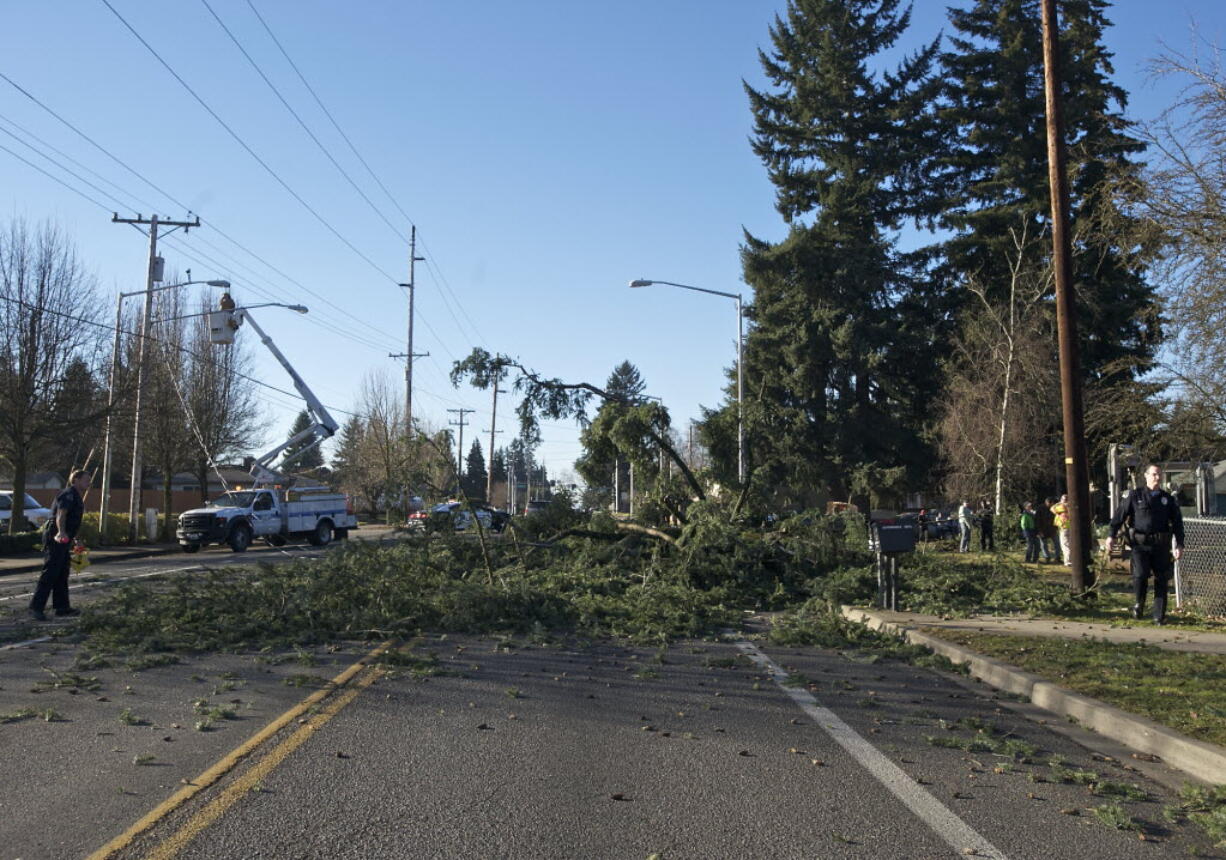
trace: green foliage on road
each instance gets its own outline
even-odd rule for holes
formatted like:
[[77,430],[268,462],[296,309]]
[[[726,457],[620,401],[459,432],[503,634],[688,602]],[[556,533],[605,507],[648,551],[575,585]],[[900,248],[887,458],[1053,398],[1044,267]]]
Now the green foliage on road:
[[[391,547],[355,541],[336,548],[323,559],[217,570],[158,583],[128,582],[88,609],[79,626],[96,649],[163,651],[235,649],[411,634],[421,630],[608,635],[655,643],[739,626],[742,609],[777,609],[808,598],[830,582],[841,582],[846,568],[863,564],[862,533],[851,520],[814,514],[785,520],[769,533],[730,525],[721,510],[693,505],[686,528],[657,536],[624,531],[606,514],[579,523],[577,515],[547,511],[526,521],[524,531],[496,539],[446,533],[411,538]],[[568,533],[544,539],[540,532],[560,526]]]
[[931,629],[925,632],[966,646],[979,653],[992,656],[1049,679],[1062,686],[1105,701],[1131,713],[1142,715],[1194,738],[1226,746],[1226,656],[1175,651],[1139,644],[1109,643],[1091,639],[1072,640]]

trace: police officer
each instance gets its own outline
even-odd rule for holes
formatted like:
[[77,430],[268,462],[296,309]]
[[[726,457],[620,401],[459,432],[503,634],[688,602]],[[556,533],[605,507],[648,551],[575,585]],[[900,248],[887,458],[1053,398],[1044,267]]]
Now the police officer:
[[1172,569],[1172,561],[1180,558],[1184,543],[1184,531],[1181,512],[1176,499],[1161,487],[1162,468],[1152,463],[1145,471],[1146,487],[1130,491],[1112,519],[1106,549],[1110,554],[1117,534],[1127,521],[1128,529],[1126,536],[1132,548],[1131,557],[1134,596],[1133,617],[1140,618],[1144,605],[1149,577],[1152,573],[1154,580],[1153,621],[1158,624],[1164,624],[1168,585]]
[[80,611],[70,608],[68,583],[71,546],[80,526],[84,511],[83,495],[89,488],[91,481],[89,473],[78,469],[70,477],[69,487],[57,495],[52,507],[52,515],[44,535],[44,567],[29,607],[30,614],[35,620],[46,621],[45,608],[49,595],[57,617],[77,615]]

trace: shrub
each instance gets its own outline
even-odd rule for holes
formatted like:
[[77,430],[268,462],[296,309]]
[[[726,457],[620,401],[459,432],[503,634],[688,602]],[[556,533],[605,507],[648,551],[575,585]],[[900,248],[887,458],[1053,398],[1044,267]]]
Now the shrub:
[[[107,518],[106,543],[110,545],[115,545],[127,542],[129,527],[129,516],[125,513],[108,513]],[[86,545],[92,548],[101,545],[99,523],[99,512],[88,512],[84,514],[78,536]]]
[[14,534],[0,533],[0,555],[18,554],[40,549],[42,545],[42,531],[27,531]]

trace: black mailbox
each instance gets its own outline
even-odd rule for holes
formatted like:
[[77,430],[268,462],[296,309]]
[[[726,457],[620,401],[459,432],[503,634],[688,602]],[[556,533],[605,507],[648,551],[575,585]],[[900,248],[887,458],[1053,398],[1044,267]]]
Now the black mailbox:
[[876,552],[887,553],[914,552],[916,543],[916,530],[911,524],[891,524],[873,523],[870,544],[870,549]]

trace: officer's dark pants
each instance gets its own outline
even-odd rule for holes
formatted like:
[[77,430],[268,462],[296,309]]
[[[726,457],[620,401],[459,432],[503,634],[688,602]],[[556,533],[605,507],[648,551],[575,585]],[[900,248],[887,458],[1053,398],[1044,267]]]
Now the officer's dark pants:
[[1134,602],[1143,612],[1147,591],[1148,581],[1152,573],[1154,581],[1153,619],[1157,622],[1161,622],[1165,616],[1168,589],[1172,570],[1172,558],[1168,540],[1167,545],[1157,546],[1134,546],[1131,552],[1131,568],[1133,580]]
[[53,608],[58,612],[68,610],[70,606],[68,589],[71,542],[62,544],[53,540],[44,546],[44,564],[42,573],[30,604],[32,610],[43,611],[50,595]]
[[990,521],[986,520],[981,523],[980,532],[980,551],[994,551],[994,524]]

